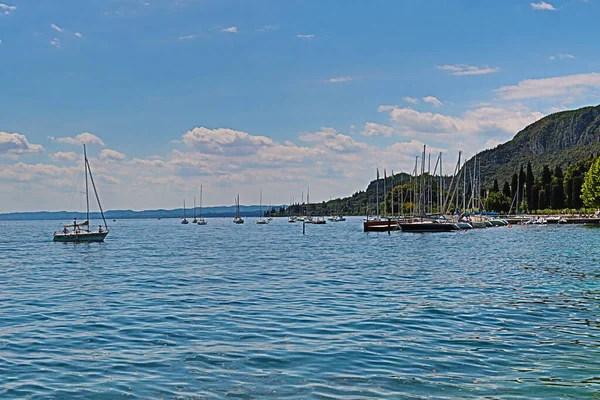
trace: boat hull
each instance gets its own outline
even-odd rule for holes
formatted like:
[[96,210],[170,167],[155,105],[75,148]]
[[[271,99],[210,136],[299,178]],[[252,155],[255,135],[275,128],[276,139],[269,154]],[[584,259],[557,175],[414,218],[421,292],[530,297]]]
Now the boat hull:
[[399,223],[398,225],[403,232],[422,233],[430,232],[434,233],[441,232],[448,232],[458,229],[453,224],[447,223]]
[[53,242],[73,242],[77,243],[90,242],[103,242],[105,238],[108,234],[108,232],[90,232],[92,233],[64,234],[55,234],[53,238]]
[[399,229],[397,222],[393,220],[380,220],[376,221],[367,221],[363,222],[363,232],[383,232],[394,231]]

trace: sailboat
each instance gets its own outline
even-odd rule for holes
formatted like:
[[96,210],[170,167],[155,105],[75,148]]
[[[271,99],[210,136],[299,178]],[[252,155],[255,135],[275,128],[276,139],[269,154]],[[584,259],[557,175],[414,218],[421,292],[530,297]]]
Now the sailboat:
[[194,217],[192,221],[193,224],[196,224],[197,223],[196,212],[196,198],[194,195],[194,204],[193,213]]
[[269,224],[268,223],[268,221],[263,218],[262,209],[262,189],[260,189],[260,203],[259,220],[256,221],[256,224],[263,225]]
[[[109,231],[105,218],[96,187],[93,178],[92,173],[87,156],[85,143],[84,146],[84,166],[86,193],[86,222],[78,223],[76,217],[72,225],[65,225],[60,233],[55,232],[53,238],[53,242],[103,242]],[[96,232],[89,229],[90,222],[89,213],[89,196],[88,173],[104,224],[104,230],[101,224]],[[72,228],[71,232],[68,228]]]
[[207,225],[207,221],[203,218],[203,189],[201,184],[200,193],[200,217],[197,222],[198,225]]
[[181,224],[189,224],[189,222],[186,218],[186,213],[185,202],[185,198],[183,201],[183,218],[181,222]]
[[233,221],[233,223],[238,224],[243,224],[244,222],[243,218],[240,215],[240,206],[239,195],[238,193],[236,200],[236,215]]

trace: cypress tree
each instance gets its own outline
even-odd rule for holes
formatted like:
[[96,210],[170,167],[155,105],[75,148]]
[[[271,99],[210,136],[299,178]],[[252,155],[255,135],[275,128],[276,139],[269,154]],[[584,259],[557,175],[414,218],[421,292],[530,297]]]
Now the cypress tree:
[[[535,184],[535,180],[531,164],[529,161],[527,165],[526,180],[526,197],[528,201],[528,204],[535,205],[538,203],[534,203],[531,196],[532,196],[532,189]],[[531,209],[535,208],[532,205]]]
[[494,193],[498,193],[499,191],[499,187],[498,180],[496,179],[494,179],[492,191]]
[[532,188],[532,207],[530,207],[530,210],[534,210],[539,209],[539,198],[540,186],[538,185],[534,185]]
[[526,202],[527,200],[524,196],[524,190],[526,179],[526,175],[522,164],[520,169],[519,176],[519,195],[520,203]]
[[509,183],[505,181],[504,183],[503,190],[503,194],[509,198],[511,197],[511,192]]
[[512,177],[511,184],[510,189],[511,187],[511,199],[513,199],[517,196],[516,195],[518,188],[517,189],[518,183],[518,176],[515,172]]
[[547,164],[543,166],[542,175],[542,183],[543,185],[547,185],[551,183],[552,181],[552,174]]
[[538,210],[543,210],[547,208],[547,199],[545,190],[539,190],[538,195]]
[[573,185],[572,194],[573,204],[573,208],[579,209],[583,207],[583,202],[581,198],[581,194],[583,182],[583,178],[582,176],[578,176],[573,178]]

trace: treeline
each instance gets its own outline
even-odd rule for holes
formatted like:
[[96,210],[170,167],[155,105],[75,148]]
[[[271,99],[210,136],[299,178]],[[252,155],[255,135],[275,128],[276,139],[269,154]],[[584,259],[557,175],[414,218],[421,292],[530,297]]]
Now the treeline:
[[582,197],[582,189],[586,174],[594,162],[595,157],[590,156],[568,166],[566,172],[559,166],[555,166],[552,170],[549,165],[544,165],[539,175],[535,177],[530,161],[524,170],[522,165],[520,170],[512,175],[510,182],[504,181],[501,191],[497,180],[494,181],[485,202],[485,207],[487,211],[507,212],[511,211],[532,212],[559,210],[580,210],[585,206]]

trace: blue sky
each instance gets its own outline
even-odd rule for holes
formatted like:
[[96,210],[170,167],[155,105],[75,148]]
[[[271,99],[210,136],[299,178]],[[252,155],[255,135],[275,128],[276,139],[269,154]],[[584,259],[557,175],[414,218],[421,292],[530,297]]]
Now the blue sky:
[[364,188],[376,169],[409,170],[423,143],[435,152],[444,151],[448,166],[454,165],[459,149],[470,155],[508,140],[519,130],[543,116],[556,111],[599,103],[600,61],[595,42],[600,35],[598,2],[577,0],[544,2],[511,1],[411,1],[139,0],[36,1],[0,0],[0,212],[76,208],[78,204],[69,204],[81,166],[79,141],[87,140],[106,208],[177,207],[185,196],[190,203],[200,184],[205,185],[205,204],[231,204],[236,193],[241,192],[242,203],[257,203],[261,186],[268,202],[286,203],[310,185],[313,200],[344,196]]

